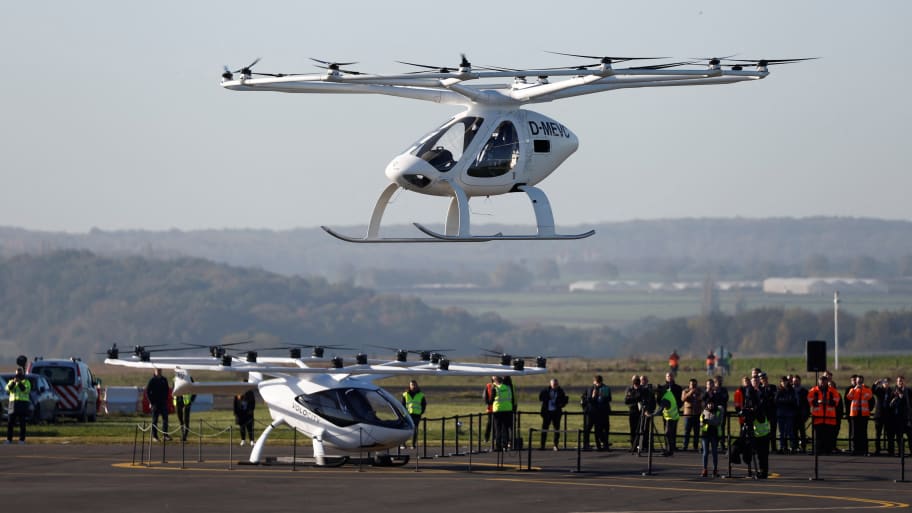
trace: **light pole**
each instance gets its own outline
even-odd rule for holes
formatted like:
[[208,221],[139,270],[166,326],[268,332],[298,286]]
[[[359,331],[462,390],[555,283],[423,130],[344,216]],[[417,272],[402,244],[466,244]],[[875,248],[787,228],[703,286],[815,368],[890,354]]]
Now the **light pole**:
[[839,302],[840,304],[838,289],[834,293],[834,297],[833,301],[834,305],[834,370],[839,370],[838,355],[839,340],[838,335],[838,326]]

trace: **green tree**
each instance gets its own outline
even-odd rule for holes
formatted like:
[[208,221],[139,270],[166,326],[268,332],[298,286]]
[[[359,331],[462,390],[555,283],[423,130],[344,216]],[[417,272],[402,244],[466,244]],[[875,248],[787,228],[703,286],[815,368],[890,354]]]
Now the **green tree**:
[[504,262],[499,264],[491,275],[491,283],[494,288],[506,291],[518,291],[523,290],[529,287],[533,280],[532,273],[522,265],[512,262]]

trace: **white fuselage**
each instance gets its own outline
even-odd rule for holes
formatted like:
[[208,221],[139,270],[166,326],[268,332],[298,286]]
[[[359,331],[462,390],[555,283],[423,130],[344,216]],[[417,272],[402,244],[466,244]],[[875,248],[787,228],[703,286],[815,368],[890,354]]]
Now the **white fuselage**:
[[313,379],[276,378],[259,383],[259,390],[274,420],[281,420],[309,437],[321,439],[325,446],[346,452],[357,452],[361,450],[380,450],[399,446],[412,436],[414,425],[410,417],[398,401],[382,388],[365,379],[349,377],[339,380],[330,375],[323,375]]
[[534,185],[542,181],[560,166],[578,147],[579,141],[575,134],[564,125],[544,115],[524,109],[503,109],[487,107],[474,107],[458,115],[424,137],[402,154],[393,159],[386,168],[386,176],[400,187],[423,194],[449,196],[453,195],[451,183],[463,189],[468,197],[496,195],[514,191],[518,185]]

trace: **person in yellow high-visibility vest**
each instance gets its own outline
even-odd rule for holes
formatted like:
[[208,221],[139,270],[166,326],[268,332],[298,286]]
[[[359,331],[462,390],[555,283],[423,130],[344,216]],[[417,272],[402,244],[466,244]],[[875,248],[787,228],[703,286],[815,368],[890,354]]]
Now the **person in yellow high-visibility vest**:
[[646,416],[657,416],[661,414],[665,423],[665,437],[666,447],[662,454],[664,456],[673,456],[678,422],[680,415],[675,396],[670,387],[666,387],[658,389],[662,393],[657,402],[657,409],[653,412],[647,412]]
[[182,436],[182,441],[186,443],[189,432],[189,427],[191,407],[196,398],[196,394],[173,395],[173,402],[180,425]]
[[494,419],[494,451],[502,451],[512,446],[511,440],[513,424],[514,400],[513,387],[509,384],[500,376],[495,376],[493,385],[494,399],[492,408]]
[[30,417],[30,402],[31,382],[26,376],[23,367],[18,367],[15,376],[7,383],[6,389],[10,396],[10,404],[11,408],[8,412],[8,417],[7,444],[12,443],[14,426],[18,421],[19,427],[19,444],[25,443],[27,419]]
[[425,395],[420,389],[416,380],[410,380],[407,390],[402,395],[402,403],[408,412],[414,424],[414,429],[411,447],[412,449],[416,448],[419,425],[422,416],[425,412],[427,407]]

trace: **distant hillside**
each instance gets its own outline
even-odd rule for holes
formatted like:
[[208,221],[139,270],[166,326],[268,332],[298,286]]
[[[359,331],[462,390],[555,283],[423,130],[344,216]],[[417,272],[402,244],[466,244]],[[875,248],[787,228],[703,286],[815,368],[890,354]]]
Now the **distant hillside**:
[[[303,278],[189,258],[157,259],[100,257],[85,251],[71,250],[0,258],[0,365],[10,362],[19,354],[100,359],[100,353],[115,343],[125,349],[138,345],[191,343],[207,345],[254,337],[257,347],[317,344],[346,346],[338,352],[348,356],[360,350],[373,354],[392,354],[379,346],[412,349],[439,349],[458,356],[478,355],[481,347],[509,351],[514,354],[606,357],[666,354],[675,348],[683,354],[698,355],[721,344],[738,355],[763,353],[799,354],[807,339],[833,339],[832,312],[826,311],[816,313],[794,308],[766,308],[729,315],[715,312],[709,315],[665,320],[645,318],[620,332],[607,327],[589,329],[511,324],[495,314],[471,315],[458,308],[434,309],[417,299],[329,282],[322,278]],[[845,347],[859,352],[907,350],[912,339],[912,309],[896,311],[873,311],[859,317],[847,314],[840,318],[840,335]]]
[[288,277],[266,271],[222,265],[199,259],[179,258],[170,260],[99,257],[85,251],[70,251],[0,258],[0,361],[12,361],[16,354],[95,357],[116,342],[122,348],[140,345],[191,343],[210,345],[229,339],[255,338],[260,346],[307,344],[330,344],[347,346],[346,355],[361,350],[390,353],[369,345],[420,349],[447,348],[457,355],[480,354],[479,347],[510,347],[511,351],[539,354],[565,353],[611,355],[617,344],[617,334],[609,329],[583,331],[558,327],[515,326],[494,315],[472,316],[459,309],[434,309],[415,299],[382,294],[344,284],[332,284],[321,278]]
[[[668,277],[713,273],[719,277],[761,278],[773,275],[837,274],[894,276],[912,274],[912,222],[871,219],[819,218],[645,220],[598,224],[594,238],[570,242],[522,242],[471,244],[362,245],[339,242],[317,228],[280,231],[242,229],[158,232],[140,231],[105,232],[97,229],[85,234],[38,232],[0,227],[0,255],[34,254],[65,249],[81,249],[108,256],[136,255],[151,258],[196,257],[243,267],[254,267],[287,275],[322,276],[331,280],[354,280],[367,269],[404,270],[417,281],[478,281],[478,273],[490,273],[501,262],[516,262],[532,267],[543,261],[557,262],[562,275],[585,273],[593,277],[617,272],[623,275],[650,273]],[[529,232],[531,227],[479,226],[478,231]],[[392,227],[388,233],[418,235],[412,227]],[[362,233],[365,227],[344,227],[345,233]],[[582,227],[560,227],[567,232],[579,231]]]

